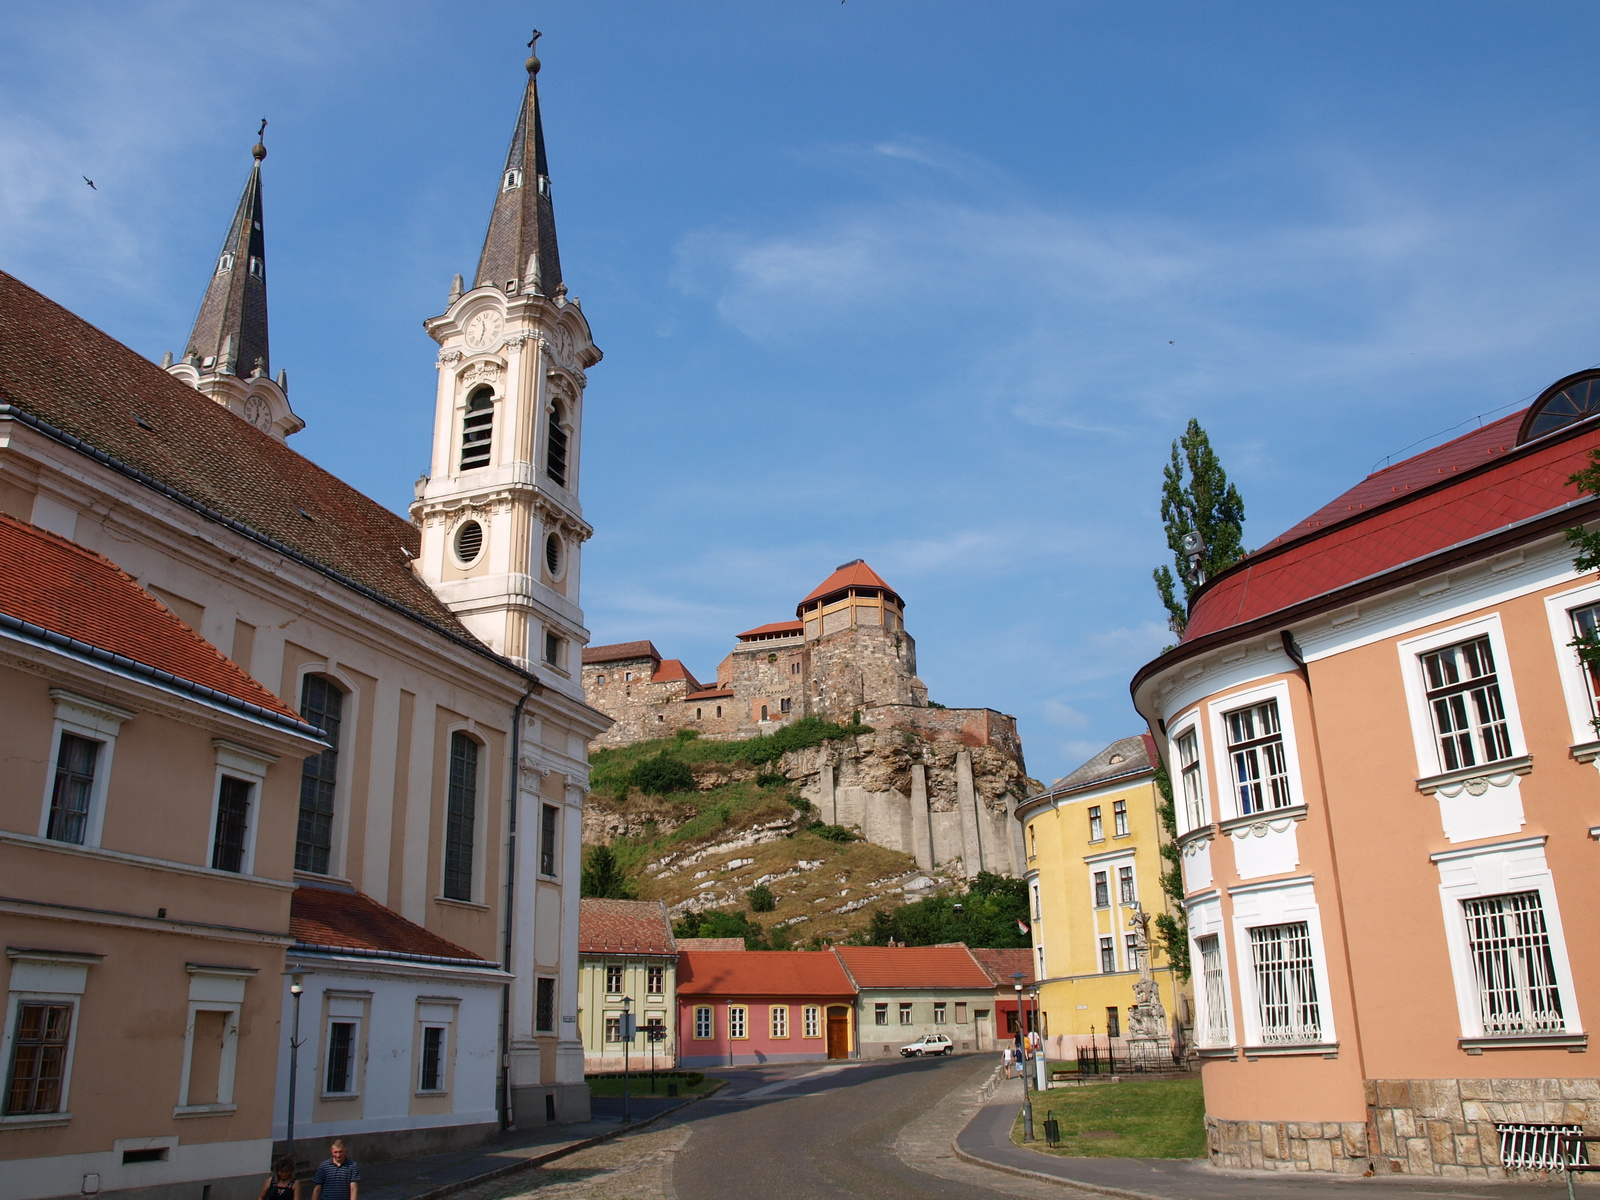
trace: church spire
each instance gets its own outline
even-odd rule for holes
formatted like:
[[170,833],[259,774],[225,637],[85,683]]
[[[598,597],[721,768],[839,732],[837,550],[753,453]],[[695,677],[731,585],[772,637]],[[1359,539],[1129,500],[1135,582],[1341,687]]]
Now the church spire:
[[184,357],[201,371],[248,378],[258,370],[264,377],[270,370],[261,175],[261,163],[267,153],[262,137],[267,122],[263,119],[252,153],[254,163],[191,332]]
[[553,296],[563,289],[536,79],[541,64],[532,50],[541,34],[534,30],[527,61],[528,81],[506,160],[473,286],[492,286],[511,294],[525,292]]

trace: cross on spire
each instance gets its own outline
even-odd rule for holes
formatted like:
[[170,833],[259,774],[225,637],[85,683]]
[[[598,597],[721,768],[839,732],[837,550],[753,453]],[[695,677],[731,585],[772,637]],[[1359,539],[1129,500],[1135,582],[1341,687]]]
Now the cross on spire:
[[509,293],[531,292],[552,297],[562,285],[562,281],[537,85],[540,61],[532,51],[542,33],[535,29],[529,41],[528,79],[498,189],[473,286],[492,286]]

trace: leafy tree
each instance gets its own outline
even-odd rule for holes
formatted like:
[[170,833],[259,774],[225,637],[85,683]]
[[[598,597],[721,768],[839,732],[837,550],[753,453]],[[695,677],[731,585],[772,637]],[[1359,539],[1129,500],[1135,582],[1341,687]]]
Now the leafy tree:
[[588,854],[581,873],[580,884],[580,893],[582,897],[596,898],[633,899],[635,894],[632,882],[622,870],[610,846],[602,844],[593,847]]
[[1160,798],[1158,814],[1168,838],[1160,845],[1160,853],[1166,864],[1161,871],[1160,880],[1162,892],[1173,900],[1173,912],[1162,912],[1155,915],[1153,922],[1169,961],[1180,978],[1186,981],[1190,978],[1190,961],[1187,918],[1181,863],[1181,851],[1176,840],[1177,832],[1174,797],[1170,779],[1164,767],[1157,765],[1155,780]]
[[628,782],[646,794],[661,795],[694,789],[695,784],[693,772],[687,763],[672,757],[664,751],[654,757],[641,760],[631,769]]
[[752,912],[769,912],[774,911],[776,904],[776,898],[770,888],[765,884],[758,884],[747,891],[746,896]]
[[761,924],[750,919],[743,911],[729,913],[715,910],[700,912],[690,911],[673,923],[674,937],[701,938],[743,938],[747,950],[760,950],[768,948]]
[[[1183,435],[1172,443],[1170,461],[1164,469],[1160,512],[1177,572],[1163,564],[1152,573],[1173,632],[1181,633],[1186,625],[1189,601],[1199,584],[1243,558],[1242,529],[1245,514],[1243,501],[1236,487],[1229,483],[1205,431],[1195,419],[1191,419]],[[1197,531],[1204,540],[1197,578],[1191,575],[1190,560],[1183,543],[1184,535]],[[1181,584],[1182,600],[1176,592]]]
[[1029,938],[1018,923],[1027,921],[1028,901],[1025,882],[981,871],[964,893],[948,893],[875,912],[861,938],[866,944],[886,945],[890,939],[909,945],[928,945],[960,941],[979,948],[1014,948],[1030,946]]

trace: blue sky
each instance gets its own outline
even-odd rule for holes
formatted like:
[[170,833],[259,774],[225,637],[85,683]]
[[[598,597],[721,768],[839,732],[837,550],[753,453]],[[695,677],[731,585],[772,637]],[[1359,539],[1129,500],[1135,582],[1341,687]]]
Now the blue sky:
[[1016,714],[1033,775],[1051,780],[1138,724],[1125,690],[1130,673],[1169,640],[1148,573],[1165,555],[1156,502],[1166,447],[1191,415],[1201,419],[1247,503],[1246,545],[1258,546],[1405,447],[1439,440],[1599,359],[1595,48],[1600,12],[1593,4],[949,3],[932,0],[523,3],[9,2],[0,23],[0,265],[151,357],[181,347],[248,165],[257,119],[270,118],[265,174],[273,365],[289,369],[294,407],[309,424],[293,446],[399,511],[427,460],[434,350],[420,323],[443,308],[452,274],[472,272],[520,91],[528,25],[543,28],[541,81],[564,270],[606,354],[587,391],[583,503],[597,534],[585,551],[584,603],[596,643],[646,637],[708,678],[737,630],[790,615],[795,602],[840,561],[864,556],[902,592],[932,698]]

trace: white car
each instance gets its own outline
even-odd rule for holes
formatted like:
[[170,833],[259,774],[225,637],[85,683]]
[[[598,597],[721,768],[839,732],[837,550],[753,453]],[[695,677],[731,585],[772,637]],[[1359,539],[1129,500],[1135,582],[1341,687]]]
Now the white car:
[[917,1040],[901,1048],[899,1053],[904,1057],[935,1055],[950,1055],[953,1051],[953,1043],[948,1036],[941,1034],[927,1034]]

